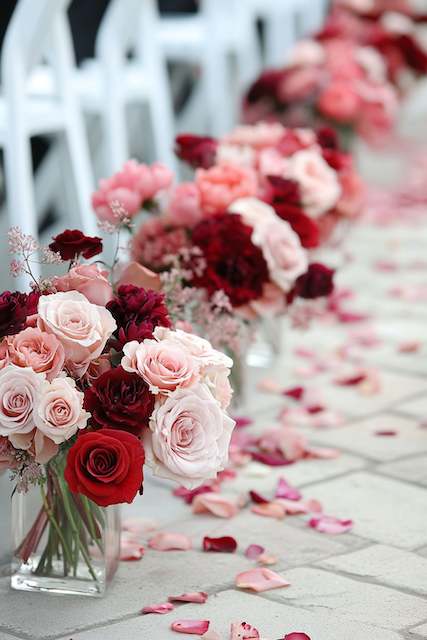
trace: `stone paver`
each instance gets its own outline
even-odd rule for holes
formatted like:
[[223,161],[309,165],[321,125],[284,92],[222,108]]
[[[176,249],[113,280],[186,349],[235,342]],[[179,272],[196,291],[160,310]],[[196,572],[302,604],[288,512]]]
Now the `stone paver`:
[[413,416],[422,420],[427,420],[427,398],[425,394],[423,396],[414,400],[400,404],[399,407],[399,411]]
[[414,636],[414,640],[415,640],[415,637],[420,638],[427,638],[427,623],[422,625],[415,627],[409,631],[411,637]]
[[382,545],[375,545],[344,555],[321,560],[319,564],[329,570],[338,570],[353,575],[372,579],[379,583],[416,592],[420,595],[427,595],[427,559],[421,558],[414,553]]
[[420,456],[413,456],[407,459],[397,461],[381,465],[377,467],[377,470],[385,474],[407,481],[427,486],[427,455],[422,455]]

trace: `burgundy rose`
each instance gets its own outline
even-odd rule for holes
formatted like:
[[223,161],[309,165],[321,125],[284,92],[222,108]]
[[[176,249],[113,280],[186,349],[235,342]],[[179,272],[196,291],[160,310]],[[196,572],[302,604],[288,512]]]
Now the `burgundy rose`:
[[333,277],[335,271],[320,263],[313,263],[309,265],[308,271],[297,279],[295,285],[293,292],[295,296],[307,299],[313,299],[321,297],[325,297],[331,294],[334,288]]
[[175,153],[179,158],[194,168],[199,168],[208,169],[214,165],[218,143],[216,139],[211,137],[188,134],[181,134],[176,137],[175,142]]
[[285,73],[283,70],[274,70],[270,69],[263,72],[251,86],[247,92],[246,99],[249,104],[252,104],[264,99],[270,99],[275,101],[277,97],[278,88],[282,81]]
[[117,339],[117,345],[120,349],[126,342],[133,340],[141,341],[152,336],[153,331],[156,326],[170,327],[171,325],[164,299],[164,295],[155,291],[132,285],[121,285],[118,289],[117,294],[106,306],[116,321],[118,327],[114,335]]
[[64,477],[71,491],[84,495],[97,504],[104,507],[125,502],[131,503],[142,486],[143,480],[143,466],[145,459],[143,445],[137,437],[124,431],[111,429],[104,429],[99,431],[82,433],[68,452]]
[[232,215],[226,213],[212,216],[198,223],[193,230],[193,243],[201,249],[206,265],[202,274],[194,277],[193,284],[198,287],[205,288],[210,295],[219,290],[223,290],[234,306],[240,306],[260,297],[263,292],[263,285],[270,279],[267,265],[260,248],[256,247],[251,240],[252,228],[244,223],[239,215]]
[[409,67],[415,71],[422,74],[427,73],[427,54],[421,46],[416,41],[413,37],[407,34],[400,34],[396,39],[396,43],[404,58]]
[[25,327],[26,319],[37,312],[37,306],[40,295],[38,292],[32,292],[28,294],[17,292],[4,291],[0,296],[0,337],[18,333]]
[[331,168],[338,172],[352,167],[352,159],[351,155],[342,152],[336,149],[328,148],[322,148],[322,154],[324,159],[328,164]]
[[338,135],[336,131],[330,127],[325,126],[318,129],[316,133],[317,139],[318,144],[324,149],[330,149],[339,150],[339,144]]
[[84,408],[91,413],[93,426],[100,428],[120,429],[139,436],[147,425],[154,408],[154,397],[150,392],[147,385],[141,377],[134,373],[127,372],[120,366],[105,372],[93,382],[92,386],[85,390],[84,403]]
[[53,251],[59,253],[63,260],[73,260],[81,255],[86,259],[88,259],[102,252],[103,247],[101,238],[97,237],[92,237],[84,235],[81,230],[70,230],[68,229],[54,237],[52,242],[48,247]]

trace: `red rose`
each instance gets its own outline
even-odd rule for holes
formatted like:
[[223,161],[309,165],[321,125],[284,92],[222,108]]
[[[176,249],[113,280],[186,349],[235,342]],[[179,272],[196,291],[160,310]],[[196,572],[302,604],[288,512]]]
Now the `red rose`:
[[48,246],[51,250],[60,254],[63,260],[73,260],[81,255],[86,259],[88,259],[102,252],[102,239],[98,237],[92,237],[86,236],[79,230],[66,230],[53,238],[53,242]]
[[251,86],[248,91],[246,97],[247,104],[253,104],[262,100],[269,99],[274,101],[277,100],[277,96],[278,88],[286,74],[283,70],[271,70],[271,69],[263,72]]
[[316,133],[317,139],[318,144],[324,149],[328,149],[339,150],[339,144],[338,135],[336,131],[330,127],[325,126],[318,129]]
[[307,272],[299,277],[296,281],[293,293],[296,296],[306,299],[313,299],[321,297],[325,297],[331,294],[334,288],[333,277],[335,271],[320,263],[313,263],[310,264]]
[[0,296],[0,337],[11,335],[18,333],[25,327],[27,317],[36,313],[38,302],[40,296],[38,292],[32,292],[28,294],[17,292],[4,291]]
[[197,287],[205,288],[210,295],[222,289],[230,299],[232,306],[239,306],[262,296],[264,283],[269,282],[269,274],[267,265],[260,248],[254,245],[252,241],[252,228],[243,223],[240,216],[227,213],[214,215],[198,223],[193,230],[193,243],[201,249],[206,266],[202,274],[194,277],[192,284]]
[[336,149],[328,148],[322,148],[322,154],[324,159],[328,164],[331,168],[338,172],[343,170],[352,168],[353,164],[352,156],[350,154],[344,153]]
[[216,139],[210,137],[187,134],[181,134],[176,137],[175,142],[175,153],[179,158],[194,168],[198,168],[209,169],[215,164],[215,160],[218,143]]
[[164,295],[155,291],[132,285],[121,285],[116,296],[106,306],[116,321],[118,327],[115,333],[119,349],[127,342],[134,340],[141,341],[152,336],[154,328],[158,326],[170,327],[171,323],[168,315],[168,311],[164,301]]
[[148,386],[141,377],[134,373],[127,372],[120,366],[105,372],[93,382],[93,385],[85,390],[84,403],[84,408],[91,413],[94,426],[101,428],[121,429],[139,436],[144,428],[148,425],[148,420],[153,411],[154,405],[154,397],[149,390]]
[[124,431],[109,429],[104,429],[96,432],[84,432],[78,438],[68,453],[64,477],[71,491],[84,495],[97,504],[104,507],[125,502],[131,503],[142,486],[143,480],[143,466],[145,459],[143,445],[137,437]]

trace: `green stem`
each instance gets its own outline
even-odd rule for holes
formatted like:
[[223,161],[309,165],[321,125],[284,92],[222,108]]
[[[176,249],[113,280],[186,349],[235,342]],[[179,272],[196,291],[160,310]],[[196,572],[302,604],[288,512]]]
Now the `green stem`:
[[54,517],[49,504],[42,487],[41,490],[42,498],[45,510],[45,511],[52,526],[56,531],[61,542],[63,548],[64,554],[69,562],[72,563],[72,557],[70,551],[59,526],[57,522]]

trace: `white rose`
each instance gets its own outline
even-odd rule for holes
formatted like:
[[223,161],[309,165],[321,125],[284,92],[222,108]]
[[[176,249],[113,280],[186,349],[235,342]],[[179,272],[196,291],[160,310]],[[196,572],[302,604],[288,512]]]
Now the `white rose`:
[[30,432],[34,429],[34,425],[33,412],[38,400],[41,388],[45,379],[45,373],[35,373],[32,368],[24,367],[18,367],[12,364],[9,364],[0,371],[0,436],[12,436],[15,434],[26,434]]
[[250,197],[246,198],[241,198],[232,203],[228,212],[241,215],[244,223],[255,228],[259,225],[264,223],[273,221],[278,219],[278,217],[271,206],[256,198]]

